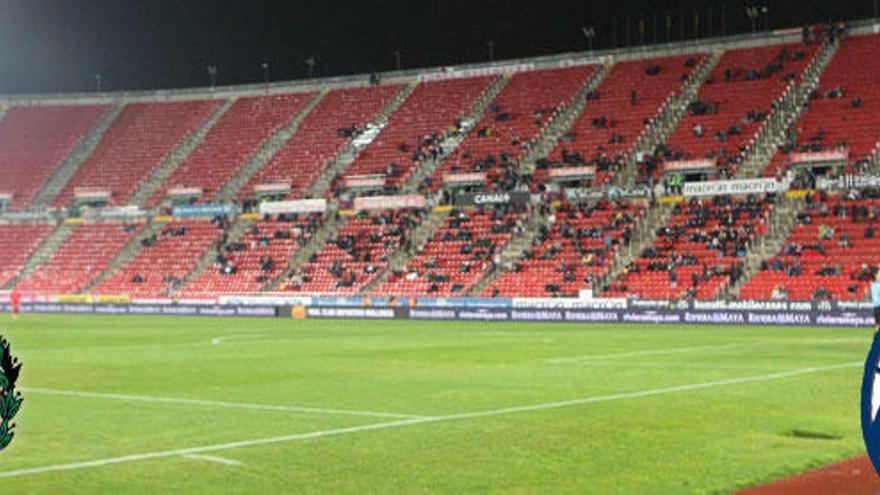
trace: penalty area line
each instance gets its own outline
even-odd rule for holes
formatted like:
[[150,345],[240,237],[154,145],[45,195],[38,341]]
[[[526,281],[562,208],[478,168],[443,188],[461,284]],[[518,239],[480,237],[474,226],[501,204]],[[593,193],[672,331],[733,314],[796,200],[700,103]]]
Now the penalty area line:
[[28,387],[22,387],[21,390],[26,393],[83,398],[91,398],[138,402],[159,403],[245,409],[253,410],[340,415],[361,416],[385,418],[416,419],[426,416],[381,412],[337,409],[300,406],[273,405],[194,399],[189,399],[135,395],[91,392]]
[[590,404],[655,396],[742,384],[764,382],[835,370],[860,367],[864,366],[864,362],[851,362],[826,366],[802,368],[784,372],[643,390],[560,401],[465,413],[407,419],[342,428],[323,430],[272,437],[268,437],[172,450],[138,454],[80,462],[21,469],[0,472],[0,478],[9,478],[27,475],[83,469],[146,460],[206,453],[232,449],[267,445],[395,428],[413,425],[454,421],[488,417]]
[[545,361],[546,364],[561,364],[587,362],[594,360],[616,359],[617,358],[651,356],[690,353],[737,348],[757,345],[757,343],[731,343],[729,344],[673,348],[655,349],[598,355],[589,355],[550,359]]
[[181,456],[182,457],[188,459],[205,461],[235,466],[242,465],[242,462],[235,460],[217,456],[213,456],[197,454],[189,454]]

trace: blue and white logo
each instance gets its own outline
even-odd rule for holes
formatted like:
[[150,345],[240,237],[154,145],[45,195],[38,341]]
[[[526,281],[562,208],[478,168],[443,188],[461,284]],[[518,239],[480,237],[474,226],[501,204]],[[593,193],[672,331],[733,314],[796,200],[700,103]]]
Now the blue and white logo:
[[880,409],[880,331],[874,334],[874,340],[866,360],[863,377],[861,399],[861,419],[863,436],[869,457],[876,471],[880,474],[880,417],[877,416]]

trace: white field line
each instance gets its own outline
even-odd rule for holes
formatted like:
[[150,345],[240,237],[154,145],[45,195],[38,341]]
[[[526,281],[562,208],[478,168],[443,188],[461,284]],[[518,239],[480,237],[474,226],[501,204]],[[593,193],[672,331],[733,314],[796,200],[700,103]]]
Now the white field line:
[[769,381],[828,371],[850,368],[861,367],[865,364],[861,361],[825,366],[804,368],[778,373],[651,389],[622,393],[581,398],[572,400],[551,402],[474,412],[400,420],[349,427],[238,441],[219,444],[186,448],[80,462],[21,469],[0,472],[0,478],[9,478],[27,475],[83,469],[145,460],[206,453],[232,449],[267,445],[298,441],[370,431],[389,429],[405,426],[480,418],[598,403],[647,397],[734,385]]
[[790,368],[783,365],[734,364],[720,363],[678,363],[672,364],[664,362],[623,361],[607,360],[589,363],[589,367],[598,369],[609,368],[640,369],[660,369],[668,371],[681,370],[724,370],[761,371],[767,372],[778,371],[783,371]]
[[242,464],[241,462],[236,460],[215,456],[204,455],[194,454],[183,455],[182,457],[189,459],[206,461],[218,463],[228,465],[232,465],[237,466]]
[[337,415],[363,416],[385,418],[412,419],[424,418],[425,416],[384,412],[350,410],[296,406],[258,404],[195,399],[188,399],[134,395],[61,390],[42,388],[22,387],[22,391],[29,394],[38,394],[84,398],[91,398],[116,400],[155,403],[159,403],[231,408],[300,413],[313,413]]
[[263,334],[232,334],[211,339],[210,343],[213,345],[218,345],[224,342],[236,341],[259,340],[259,336],[260,337],[266,336]]
[[789,346],[798,345],[843,343],[864,344],[868,341],[862,338],[831,338],[827,339],[775,340],[732,343],[716,345],[643,350],[599,355],[590,355],[556,358],[545,360],[545,364],[566,364],[631,357],[656,356],[691,353],[701,353],[707,351],[723,350],[728,349],[769,345],[784,345]]
[[735,348],[758,345],[758,343],[729,343],[731,344],[704,346],[658,349],[607,354],[601,355],[589,355],[549,359],[544,362],[547,364],[563,364],[585,362],[596,360],[612,359],[630,357],[634,357],[691,353]]

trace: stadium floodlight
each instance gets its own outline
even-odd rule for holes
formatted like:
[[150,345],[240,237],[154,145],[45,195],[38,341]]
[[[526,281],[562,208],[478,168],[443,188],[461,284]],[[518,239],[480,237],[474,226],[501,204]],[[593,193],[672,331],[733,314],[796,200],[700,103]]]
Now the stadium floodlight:
[[581,28],[582,34],[586,38],[588,45],[588,50],[593,52],[593,39],[596,34],[595,30],[593,26],[586,26]]
[[756,6],[749,6],[745,8],[745,13],[747,17],[751,22],[752,32],[755,33],[756,31],[756,21],[760,14],[759,8]]
[[210,88],[212,91],[215,87],[217,75],[219,70],[216,65],[207,65],[206,69],[209,76],[210,84]]
[[100,93],[102,90],[102,76],[100,73],[96,73],[94,77],[95,77],[95,83],[96,93]]

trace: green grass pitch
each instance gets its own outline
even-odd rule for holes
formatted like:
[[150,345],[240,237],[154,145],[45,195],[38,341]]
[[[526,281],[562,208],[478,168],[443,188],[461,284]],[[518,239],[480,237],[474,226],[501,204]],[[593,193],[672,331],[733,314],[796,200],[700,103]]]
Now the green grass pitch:
[[0,483],[3,493],[488,493],[724,493],[864,452],[858,423],[861,368],[872,337],[868,329],[642,326],[380,322],[309,320],[27,315],[16,321],[0,314],[0,329],[24,364],[20,384],[26,396],[13,443],[0,454]]

